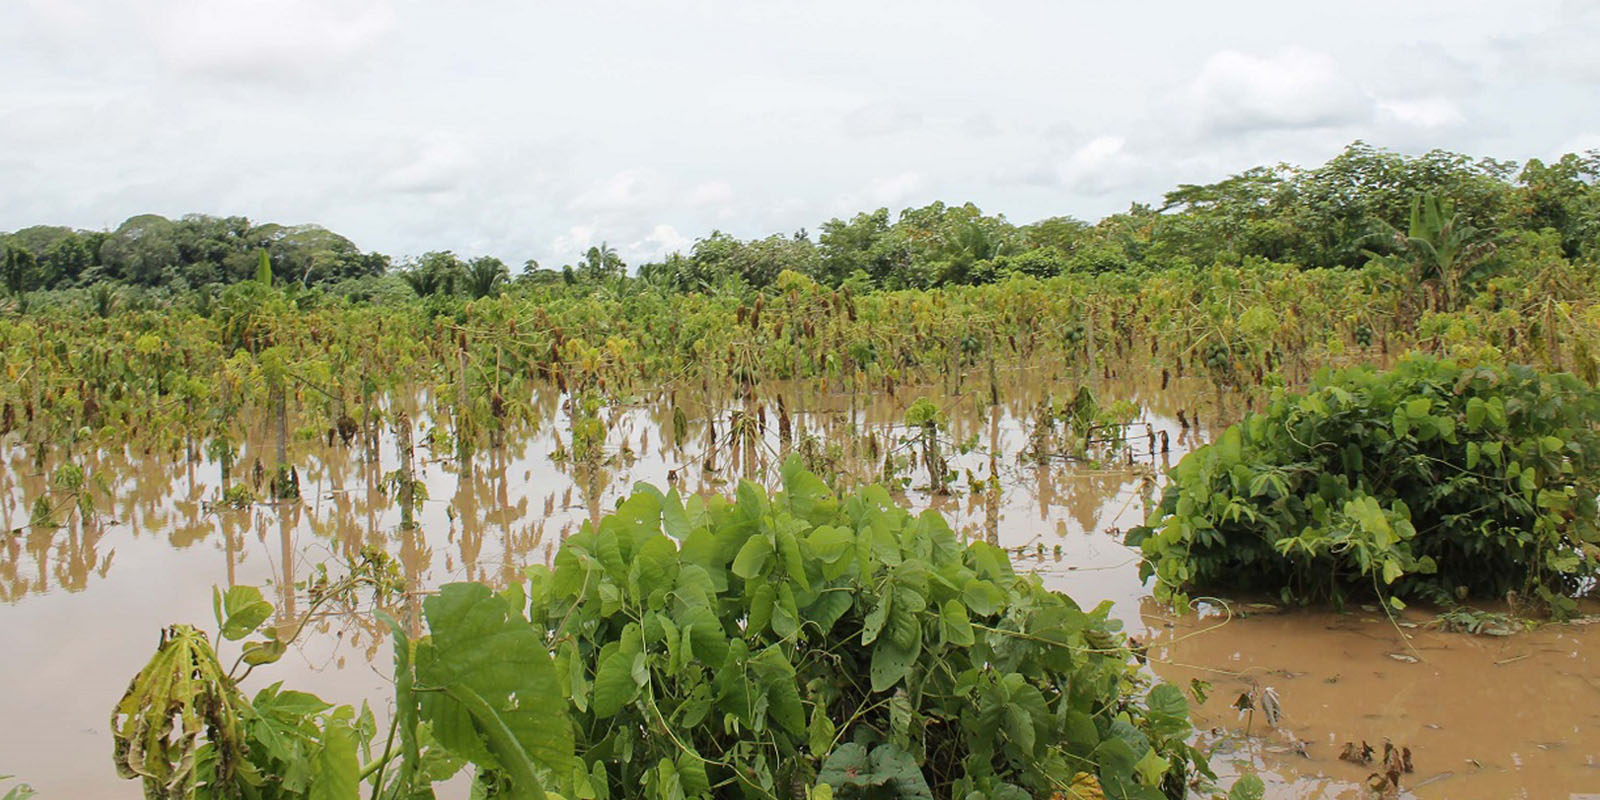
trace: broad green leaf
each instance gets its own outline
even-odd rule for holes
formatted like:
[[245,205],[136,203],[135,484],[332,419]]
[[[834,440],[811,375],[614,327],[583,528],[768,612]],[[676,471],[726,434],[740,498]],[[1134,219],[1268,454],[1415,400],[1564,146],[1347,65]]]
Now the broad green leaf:
[[308,800],[354,800],[359,797],[360,788],[358,779],[357,744],[354,732],[345,724],[330,719],[323,731],[321,747],[318,751],[313,766],[313,778],[309,787]]
[[591,707],[596,718],[603,719],[614,715],[637,698],[642,684],[635,676],[635,660],[641,653],[641,632],[637,624],[631,623],[623,631],[615,647],[608,646],[606,653],[602,655],[593,683]]
[[705,762],[698,754],[691,752],[680,752],[676,761],[676,768],[684,793],[691,798],[706,794],[711,790]]
[[836,732],[836,727],[827,715],[824,706],[820,705],[814,706],[808,729],[808,746],[813,756],[827,752],[831,745]]
[[[480,763],[514,768],[500,759],[517,754],[508,745],[512,744],[543,767],[564,775],[572,760],[573,738],[549,649],[542,636],[508,607],[506,601],[481,584],[449,584],[424,601],[424,613],[431,635],[416,645],[415,673],[422,718],[432,724],[434,734],[442,744]],[[484,717],[485,708],[494,718]]]
[[1472,397],[1467,402],[1465,409],[1465,418],[1469,429],[1476,430],[1481,428],[1488,415],[1488,409],[1483,399],[1478,397]]
[[244,662],[252,667],[276,662],[286,653],[287,644],[275,638],[266,640],[247,642],[242,646]]
[[249,635],[271,616],[274,607],[264,600],[259,589],[253,586],[242,585],[231,587],[221,595],[221,633],[225,639],[236,641]]
[[785,571],[788,578],[804,591],[809,591],[810,585],[798,540],[786,526],[781,526],[778,530],[776,536],[778,547],[784,561]]
[[831,786],[834,792],[869,797],[897,798],[903,800],[932,800],[933,796],[921,771],[910,754],[889,744],[880,744],[869,753],[863,745],[853,743],[839,745],[825,760],[817,775],[817,783]]
[[823,525],[815,529],[805,540],[808,548],[815,557],[825,563],[833,564],[854,548],[855,538],[852,532],[844,528]]
[[1400,563],[1396,559],[1388,558],[1383,561],[1382,568],[1382,579],[1385,584],[1391,584],[1403,575],[1404,571]]
[[673,489],[664,496],[662,503],[663,530],[667,535],[680,542],[684,540],[689,536],[691,529],[687,516],[677,490]]
[[892,594],[884,593],[879,596],[877,603],[871,611],[865,616],[861,640],[861,644],[865,646],[873,644],[877,639],[887,622],[892,603]]
[[1189,734],[1190,730],[1188,703],[1178,687],[1165,683],[1161,683],[1153,687],[1146,698],[1146,702],[1150,718],[1152,733],[1161,738],[1181,740]]
[[1262,800],[1265,793],[1265,786],[1262,780],[1255,774],[1247,774],[1236,779],[1227,796],[1228,800]]
[[1004,592],[986,580],[975,578],[968,581],[963,588],[962,599],[964,605],[974,613],[984,617],[991,616],[997,612],[1005,599]]
[[824,635],[830,632],[837,621],[852,607],[853,601],[848,589],[842,588],[832,588],[821,591],[815,602],[805,610],[807,622],[816,624]]
[[751,580],[760,575],[762,570],[773,551],[772,544],[764,535],[751,535],[740,549],[732,564],[732,572],[739,577],[746,580]]
[[1135,765],[1135,770],[1146,786],[1156,787],[1160,786],[1162,779],[1170,766],[1170,762],[1165,758],[1158,755],[1154,749],[1149,749]]
[[887,691],[904,680],[921,652],[920,636],[911,646],[902,647],[889,639],[879,639],[873,647],[870,669],[871,688],[875,692]]
[[1017,705],[1008,705],[1002,711],[1004,730],[1008,739],[1017,746],[1025,758],[1033,754],[1037,740],[1034,722],[1031,713]]
[[781,638],[788,639],[796,635],[799,629],[799,615],[793,591],[787,582],[779,586],[777,600],[772,609],[771,627],[774,633]]
[[747,622],[747,634],[753,636],[763,634],[769,625],[772,616],[777,593],[772,583],[763,583],[755,587],[750,602],[750,609]]
[[940,631],[943,641],[960,646],[971,646],[975,640],[972,627],[967,615],[965,607],[957,600],[952,599],[945,602],[941,609]]

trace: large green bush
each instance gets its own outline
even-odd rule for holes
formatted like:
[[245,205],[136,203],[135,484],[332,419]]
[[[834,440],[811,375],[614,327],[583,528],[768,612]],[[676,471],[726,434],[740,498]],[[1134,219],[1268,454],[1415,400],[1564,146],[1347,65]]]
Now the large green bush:
[[[188,626],[173,626],[113,712],[117,768],[156,798],[356,798],[419,799],[468,763],[478,766],[474,795],[541,799],[831,798],[1175,799],[1212,776],[1203,756],[1189,745],[1188,704],[1178,688],[1149,684],[1104,604],[1090,612],[1013,570],[1004,552],[984,543],[963,546],[936,512],[913,517],[876,486],[840,499],[792,460],[783,470],[785,490],[770,498],[752,483],[740,483],[734,500],[677,497],[643,485],[599,524],[565,540],[553,568],[530,568],[530,581],[497,593],[482,584],[449,584],[422,604],[429,635],[412,640],[395,624],[395,715],[385,736],[369,714],[272,685],[248,701],[206,637]],[[251,586],[217,594],[218,645],[251,637],[236,666],[270,664],[286,651],[269,622],[273,610]],[[358,586],[389,586],[379,557],[372,566],[317,594],[312,608]]]
[[839,797],[1024,798],[1081,795],[1097,782],[1109,798],[1180,797],[1197,767],[1183,696],[1167,684],[1149,690],[1105,605],[1086,613],[1064,595],[1044,590],[1036,577],[1015,575],[1003,551],[981,542],[962,546],[939,514],[910,515],[875,486],[841,499],[792,461],[784,470],[785,490],[771,499],[751,483],[740,483],[735,500],[679,498],[643,486],[597,528],[568,538],[548,575],[536,570],[530,591],[534,625],[548,634],[574,725],[579,796],[800,798],[821,777]]
[[1571,596],[1590,587],[1600,566],[1596,495],[1600,480],[1600,393],[1569,374],[1542,375],[1523,367],[1461,366],[1413,355],[1386,372],[1357,368],[1321,373],[1305,394],[1280,394],[1263,413],[1250,415],[1211,444],[1187,455],[1171,472],[1171,482],[1151,519],[1127,538],[1144,552],[1143,575],[1157,577],[1157,596],[1178,598],[1195,587],[1277,592],[1286,600],[1315,601],[1377,595],[1449,603],[1469,597],[1498,598],[1512,590],[1538,599],[1558,613],[1572,608]]

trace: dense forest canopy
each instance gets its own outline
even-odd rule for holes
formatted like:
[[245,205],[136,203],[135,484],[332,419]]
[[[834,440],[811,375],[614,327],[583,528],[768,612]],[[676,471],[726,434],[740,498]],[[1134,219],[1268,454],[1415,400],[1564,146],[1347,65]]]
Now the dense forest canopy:
[[[1060,216],[1020,226],[969,203],[905,209],[896,217],[883,208],[825,222],[817,230],[743,240],[719,230],[697,240],[689,251],[637,266],[634,281],[663,290],[763,289],[787,269],[811,277],[824,285],[895,289],[980,284],[1017,274],[1107,273],[1231,264],[1257,259],[1309,268],[1359,267],[1376,256],[1452,262],[1436,268],[1442,276],[1454,265],[1492,271],[1500,250],[1533,239],[1573,260],[1600,257],[1600,151],[1565,155],[1553,163],[1500,161],[1435,150],[1419,156],[1404,155],[1357,142],[1320,167],[1261,166],[1209,185],[1179,185],[1156,207],[1138,204],[1093,224]],[[559,283],[585,285],[628,280],[629,270],[615,249],[602,243],[556,271],[528,260],[514,280],[505,262],[488,256],[466,260],[444,250],[393,263],[389,256],[362,251],[347,238],[315,225],[254,224],[249,219],[191,214],[175,221],[156,215],[133,216],[113,231],[85,231],[43,224],[0,236],[5,290],[13,295],[110,283],[168,291],[213,290],[254,277],[261,251],[267,254],[275,282],[320,286],[361,299],[390,292],[486,296],[518,284]]]

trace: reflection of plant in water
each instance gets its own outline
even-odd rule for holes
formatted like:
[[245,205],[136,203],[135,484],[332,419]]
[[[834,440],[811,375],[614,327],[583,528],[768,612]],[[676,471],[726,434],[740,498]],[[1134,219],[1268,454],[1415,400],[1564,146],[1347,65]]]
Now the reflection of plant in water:
[[1130,427],[1141,414],[1139,406],[1122,398],[1108,405],[1101,405],[1087,386],[1082,386],[1064,397],[1051,396],[1038,404],[1034,411],[1033,426],[1027,449],[1018,457],[1042,465],[1056,458],[1096,465],[1120,451],[1131,460],[1132,452],[1129,443]]
[[1510,636],[1517,632],[1529,629],[1534,623],[1530,620],[1516,618],[1509,614],[1486,611],[1464,606],[1460,606],[1441,613],[1430,623],[1444,631],[1463,633],[1475,635]]
[[591,469],[597,467],[604,459],[604,448],[608,431],[601,415],[601,396],[597,389],[590,387],[581,390],[569,399],[569,428],[571,444],[571,459],[574,463]]
[[414,469],[414,451],[410,415],[402,411],[395,415],[392,430],[396,437],[396,446],[400,462],[397,469],[385,475],[382,485],[385,491],[396,497],[401,513],[401,530],[411,530],[416,527],[414,516],[417,504],[427,499],[426,483],[416,477]]
[[[60,513],[64,508],[71,515],[76,515],[92,522],[95,516],[94,495],[97,489],[101,495],[111,496],[111,492],[98,472],[91,481],[82,468],[70,462],[63,462],[57,466],[51,475],[51,495],[42,494],[35,498],[30,517],[30,528],[53,528],[59,526]],[[50,495],[56,498],[53,502]]]
[[916,400],[908,409],[905,416],[905,424],[915,431],[921,452],[922,463],[929,476],[930,492],[936,495],[945,495],[949,493],[948,484],[953,478],[953,473],[941,451],[940,434],[946,422],[944,414],[932,401],[924,397]]

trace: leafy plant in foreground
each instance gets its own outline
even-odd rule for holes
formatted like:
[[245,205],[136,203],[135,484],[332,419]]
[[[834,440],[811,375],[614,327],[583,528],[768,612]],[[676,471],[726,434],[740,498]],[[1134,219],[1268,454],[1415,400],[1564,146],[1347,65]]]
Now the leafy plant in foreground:
[[[913,517],[877,486],[840,498],[792,459],[783,469],[784,491],[771,497],[742,481],[734,499],[676,496],[642,485],[615,512],[565,541],[552,568],[529,568],[530,581],[496,593],[482,584],[449,584],[422,604],[428,635],[413,639],[395,622],[395,712],[381,751],[371,715],[273,685],[247,702],[206,638],[188,626],[173,626],[116,711],[117,762],[155,798],[354,798],[366,783],[375,799],[432,797],[432,785],[472,763],[482,792],[519,798],[760,798],[788,800],[807,798],[1177,798],[1211,777],[1205,758],[1191,746],[1187,704],[1177,687],[1149,684],[1104,603],[1090,612],[1013,570],[1003,551],[982,542],[963,546],[936,512]],[[216,598],[222,639],[248,638],[273,612],[257,591],[237,587]],[[241,663],[269,663],[284,652],[277,635],[244,646]],[[317,589],[312,606],[346,591]],[[383,583],[382,570],[350,578]]]
[[1559,614],[1572,609],[1571,595],[1589,586],[1600,569],[1600,522],[1595,501],[1600,484],[1600,393],[1568,374],[1541,375],[1525,367],[1462,366],[1414,355],[1386,373],[1364,368],[1322,373],[1304,395],[1279,394],[1264,413],[1249,416],[1210,445],[1190,453],[1171,472],[1172,482],[1148,524],[1130,532],[1128,542],[1144,551],[1143,575],[1157,577],[1156,595],[1176,599],[1195,586],[1274,591],[1287,600],[1313,601],[1376,593],[1446,604],[1468,597],[1499,598],[1511,590],[1537,599]]
[[[115,765],[121,777],[141,780],[146,798],[356,798],[361,782],[381,760],[364,769],[358,758],[376,734],[371,710],[331,705],[312,695],[272,684],[247,699],[238,686],[255,667],[276,662],[299,632],[282,638],[270,620],[275,610],[254,586],[238,586],[213,594],[219,634],[215,643],[191,625],[173,625],[163,631],[157,652],[133,680],[111,714]],[[347,595],[354,587],[382,582],[382,566],[365,562],[358,572],[322,590],[299,624],[302,629],[322,603]],[[258,636],[244,643],[231,668],[224,668],[216,652],[222,641],[236,642]]]
[[877,486],[840,498],[792,460],[783,470],[784,492],[771,497],[744,481],[733,500],[676,497],[643,485],[598,526],[567,539],[551,570],[531,568],[531,618],[547,635],[573,724],[577,760],[571,792],[578,797],[703,797],[800,798],[819,780],[840,797],[1045,797],[1095,785],[1108,797],[1180,797],[1191,778],[1208,773],[1203,758],[1188,745],[1187,705],[1178,689],[1161,684],[1149,690],[1105,605],[1090,611],[1014,572],[1003,551],[980,542],[963,547],[938,514],[910,515]]
[[[29,800],[37,794],[30,785],[24,783],[13,786],[2,796],[0,796],[0,800]],[[10,779],[14,776],[6,775],[0,775],[0,781],[5,781]]]

